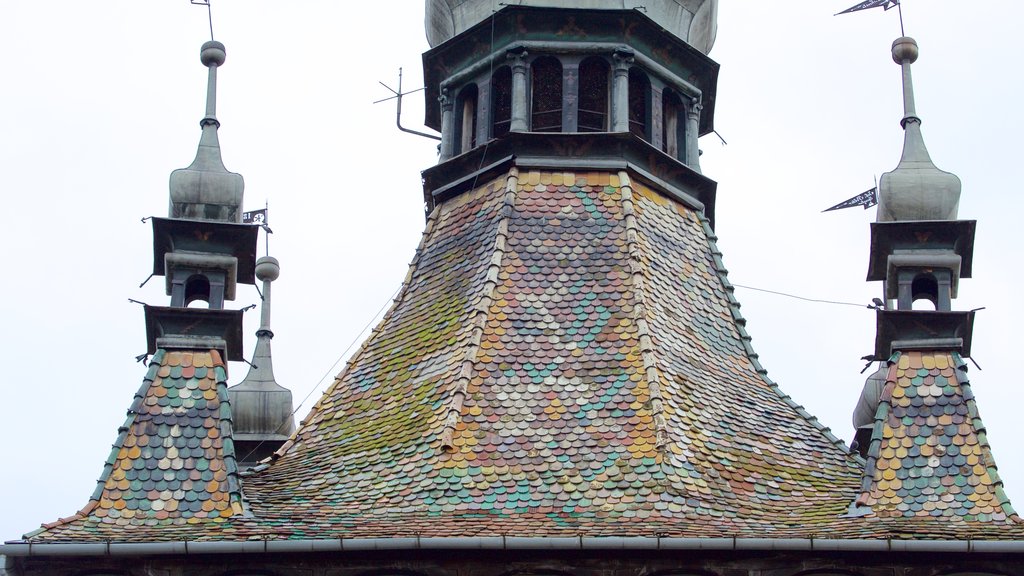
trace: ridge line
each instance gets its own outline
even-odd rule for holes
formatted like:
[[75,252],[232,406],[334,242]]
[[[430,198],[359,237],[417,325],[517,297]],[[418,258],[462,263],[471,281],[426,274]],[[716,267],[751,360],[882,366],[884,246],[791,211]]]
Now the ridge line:
[[508,226],[514,208],[519,178],[519,170],[513,166],[508,172],[503,202],[501,208],[497,230],[494,241],[494,248],[488,266],[486,279],[472,313],[474,317],[471,340],[466,350],[453,394],[449,404],[444,427],[441,434],[441,447],[446,452],[455,452],[454,438],[477,360],[484,329],[490,312],[508,239]]
[[644,377],[651,400],[651,410],[655,428],[655,446],[660,452],[670,442],[668,425],[665,417],[664,398],[661,391],[660,376],[654,344],[647,318],[647,310],[646,295],[643,290],[644,284],[638,236],[638,227],[635,214],[632,185],[628,173],[623,170],[618,173],[620,184],[620,198],[622,202],[626,233],[626,241],[634,298],[634,311],[633,318],[636,323],[640,350],[644,371]]
[[245,515],[245,500],[239,473],[233,438],[233,414],[228,393],[227,373],[223,365],[214,367],[214,372],[216,379],[216,391],[219,404],[219,430],[222,438],[221,457],[223,459],[227,476],[227,482],[230,505],[233,515],[241,516]]
[[107,482],[117,461],[117,457],[123,445],[128,432],[138,416],[138,411],[147,391],[155,379],[166,351],[162,349],[158,349],[151,359],[141,385],[135,394],[131,404],[127,410],[125,422],[118,428],[118,434],[105,462],[93,492],[84,506],[77,512],[67,517],[63,517],[51,522],[40,523],[40,527],[24,534],[22,538],[30,538],[59,527],[67,525],[75,521],[88,517],[99,504]]
[[987,436],[987,432],[979,413],[967,370],[967,366],[960,354],[954,351],[950,353],[954,363],[955,374],[961,389],[961,393],[968,406],[969,414],[972,418],[972,423],[987,464],[986,468],[992,482],[993,493],[1004,513],[1009,518],[1016,522],[1024,522],[1019,516],[1013,507],[1005,491],[1003,481],[999,473]]

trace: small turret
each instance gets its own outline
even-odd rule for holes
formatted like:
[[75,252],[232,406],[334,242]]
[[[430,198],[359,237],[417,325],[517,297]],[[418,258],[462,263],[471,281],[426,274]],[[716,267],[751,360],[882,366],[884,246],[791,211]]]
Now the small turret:
[[885,304],[877,307],[874,359],[880,366],[866,381],[854,414],[855,446],[865,463],[860,492],[850,507],[848,515],[899,518],[940,517],[946,522],[962,521],[1001,522],[1014,516],[995,470],[962,359],[970,356],[974,311],[953,311],[960,278],[971,277],[975,221],[957,220],[961,185],[957,176],[937,169],[929,158],[920,130],[920,121],[915,110],[910,66],[918,57],[918,46],[912,38],[902,37],[893,42],[892,57],[902,68],[905,140],[902,158],[897,168],[881,177],[877,221],[871,225],[871,250],[868,281],[883,281]]
[[228,390],[233,416],[234,441],[240,464],[244,466],[250,466],[272,454],[288,439],[295,429],[293,415],[292,392],[277,383],[274,375],[271,354],[271,341],[274,335],[270,327],[271,301],[271,283],[279,277],[280,269],[278,261],[274,257],[266,256],[258,260],[255,271],[257,279],[262,280],[263,290],[261,321],[251,367],[245,379]]

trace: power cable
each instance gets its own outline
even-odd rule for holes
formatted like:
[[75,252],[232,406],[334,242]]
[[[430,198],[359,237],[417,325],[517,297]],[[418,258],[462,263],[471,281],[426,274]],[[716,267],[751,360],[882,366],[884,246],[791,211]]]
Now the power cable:
[[804,297],[783,292],[732,283],[733,286],[746,289],[772,294],[814,303],[823,303],[827,304],[851,306],[862,308],[875,309],[876,305],[867,305],[855,303],[829,300]]

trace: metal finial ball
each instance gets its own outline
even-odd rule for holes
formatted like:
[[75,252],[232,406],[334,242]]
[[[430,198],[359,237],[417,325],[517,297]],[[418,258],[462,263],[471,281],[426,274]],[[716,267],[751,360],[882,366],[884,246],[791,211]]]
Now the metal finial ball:
[[894,41],[892,45],[892,55],[893,59],[898,65],[904,62],[913,63],[918,59],[919,51],[918,45],[914,39],[909,37],[901,37]]
[[226,53],[224,45],[220,42],[211,40],[204,43],[201,49],[201,61],[203,65],[208,67],[213,66],[220,66],[224,64],[226,57]]
[[259,258],[256,263],[255,272],[256,277],[261,281],[275,281],[279,276],[280,272],[280,268],[278,260],[275,257],[265,256]]

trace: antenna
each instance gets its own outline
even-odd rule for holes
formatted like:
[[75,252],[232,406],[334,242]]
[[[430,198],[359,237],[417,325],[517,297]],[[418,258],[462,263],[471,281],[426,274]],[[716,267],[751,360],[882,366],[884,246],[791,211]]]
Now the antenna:
[[401,124],[401,115],[402,111],[401,104],[403,96],[423,90],[422,87],[418,89],[403,93],[402,90],[402,69],[400,66],[398,80],[398,89],[396,90],[379,81],[379,83],[394,95],[372,102],[375,104],[394,99],[397,100],[396,124],[399,130],[405,132],[439,141],[441,140],[441,137],[434,135],[405,128]]
[[210,0],[190,0],[191,5],[197,5],[206,6],[208,11],[208,17],[210,33],[210,37],[211,41],[214,40],[214,37],[212,21],[212,11],[210,3]]

